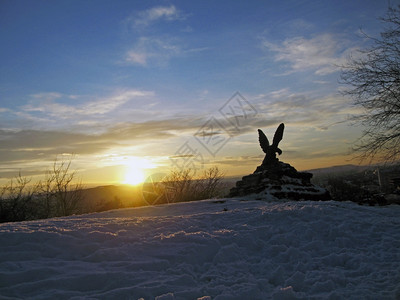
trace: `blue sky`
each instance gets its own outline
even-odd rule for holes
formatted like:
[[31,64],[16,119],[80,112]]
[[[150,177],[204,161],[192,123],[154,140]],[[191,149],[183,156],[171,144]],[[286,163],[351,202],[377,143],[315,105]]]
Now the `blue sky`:
[[[84,181],[102,183],[122,181],[123,168],[131,162],[153,167],[146,173],[169,169],[189,162],[177,163],[180,157],[201,157],[201,168],[218,165],[229,175],[245,174],[253,171],[262,160],[263,154],[258,146],[257,129],[261,127],[270,139],[279,123],[284,121],[286,128],[281,147],[284,152],[281,159],[301,170],[349,163],[351,144],[363,130],[347,121],[350,115],[358,112],[349,99],[340,96],[339,67],[351,53],[367,45],[367,41],[360,36],[360,29],[373,36],[377,36],[383,27],[378,18],[386,13],[388,3],[384,1],[103,1],[8,1],[0,0],[0,162],[0,179],[7,179],[21,172],[29,176],[41,174],[56,156],[74,154],[74,165],[82,174]],[[227,106],[246,104],[248,115],[224,115],[220,109],[231,99]],[[210,151],[203,125],[214,125],[213,140],[218,146]],[[190,146],[191,153],[181,154],[182,145]]]

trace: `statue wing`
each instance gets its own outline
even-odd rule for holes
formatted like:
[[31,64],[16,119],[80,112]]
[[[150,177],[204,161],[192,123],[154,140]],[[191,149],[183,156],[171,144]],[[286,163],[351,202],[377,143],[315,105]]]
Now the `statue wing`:
[[284,127],[284,123],[281,123],[278,127],[274,135],[272,147],[273,146],[277,148],[277,147],[280,141],[282,140],[283,136]]
[[264,153],[267,153],[267,149],[269,148],[269,143],[268,139],[265,134],[264,134],[262,130],[258,129],[259,137],[259,142],[262,149]]

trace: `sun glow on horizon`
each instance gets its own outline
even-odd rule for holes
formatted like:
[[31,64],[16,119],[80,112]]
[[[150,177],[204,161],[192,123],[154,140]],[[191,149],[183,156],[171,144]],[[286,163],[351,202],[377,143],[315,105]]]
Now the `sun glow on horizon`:
[[125,166],[125,170],[124,179],[122,183],[132,185],[136,185],[141,183],[145,181],[145,170],[148,169],[156,167],[150,162],[147,159],[135,157],[130,157],[126,162],[124,162]]

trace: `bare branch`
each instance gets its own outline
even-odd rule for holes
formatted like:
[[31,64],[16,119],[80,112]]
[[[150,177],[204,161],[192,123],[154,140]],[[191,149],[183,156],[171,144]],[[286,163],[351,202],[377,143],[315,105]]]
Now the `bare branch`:
[[352,119],[366,127],[363,134],[353,149],[361,160],[371,160],[378,159],[388,162],[398,160],[400,156],[399,146],[400,142],[400,5],[397,7],[389,7],[387,14],[380,19],[385,25],[383,31],[378,38],[370,37],[364,33],[364,36],[372,42],[372,46],[366,49],[360,50],[358,57],[351,56],[346,65],[342,66],[341,83],[348,85],[350,89],[344,91],[343,94],[352,98],[355,105],[363,108],[363,112]]

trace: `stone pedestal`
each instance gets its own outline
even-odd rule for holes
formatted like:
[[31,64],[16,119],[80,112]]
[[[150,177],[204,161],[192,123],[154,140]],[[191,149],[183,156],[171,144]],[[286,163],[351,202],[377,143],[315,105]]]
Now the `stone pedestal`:
[[296,200],[313,200],[317,201],[322,200],[331,200],[331,198],[328,191],[311,183],[312,174],[305,172],[299,172],[289,164],[277,160],[267,165],[260,165],[253,174],[245,176],[235,184],[237,185],[231,189],[228,197],[236,197],[248,195],[254,195],[255,199],[264,200],[277,200],[281,199]]

